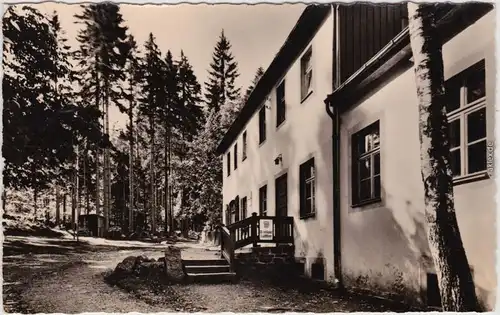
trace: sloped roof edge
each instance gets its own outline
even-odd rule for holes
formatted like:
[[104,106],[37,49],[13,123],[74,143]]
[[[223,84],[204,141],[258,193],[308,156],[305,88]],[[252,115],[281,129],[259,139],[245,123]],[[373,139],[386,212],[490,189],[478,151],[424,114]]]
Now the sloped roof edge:
[[260,107],[277,82],[285,73],[291,64],[295,61],[311,40],[331,11],[331,4],[313,4],[306,7],[282,46],[265,72],[252,91],[245,104],[217,147],[216,151],[219,155],[224,153],[238,136],[252,116]]

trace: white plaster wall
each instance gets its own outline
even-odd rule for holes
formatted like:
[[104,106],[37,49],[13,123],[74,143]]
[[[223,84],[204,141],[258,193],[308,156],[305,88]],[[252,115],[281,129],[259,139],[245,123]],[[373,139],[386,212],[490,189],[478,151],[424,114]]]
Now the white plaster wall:
[[[270,109],[266,110],[266,141],[259,146],[258,113],[257,111],[238,137],[238,169],[234,170],[234,143],[230,146],[231,156],[231,176],[227,176],[226,151],[224,157],[223,201],[225,206],[239,194],[240,199],[247,195],[248,201],[248,217],[253,212],[259,212],[259,188],[267,183],[268,215],[275,215],[275,179],[287,171],[288,177],[288,216],[294,216],[296,257],[307,258],[306,273],[310,273],[310,264],[317,257],[325,257],[325,278],[333,277],[333,239],[331,147],[332,123],[325,110],[324,100],[332,91],[333,21],[332,13],[323,24],[311,42],[312,47],[313,77],[313,93],[301,104],[300,81],[300,56],[285,74],[286,120],[278,129],[276,125],[276,100],[275,89],[281,81],[277,82],[270,95]],[[316,217],[303,220],[299,219],[299,166],[310,158],[314,156],[316,171]],[[248,157],[245,161],[241,161],[243,143],[242,136],[244,130],[247,130]],[[275,165],[274,160],[281,153],[283,158],[283,165]],[[303,52],[307,52],[308,46]]]
[[[383,291],[420,293],[426,285],[426,273],[434,270],[426,255],[430,257],[426,235],[424,215],[424,191],[421,177],[418,129],[418,111],[413,68],[401,72],[391,81],[363,101],[354,109],[342,117],[341,205],[342,211],[342,262],[344,279],[347,285],[363,287]],[[493,178],[477,182],[455,186],[454,192],[458,222],[469,262],[472,267],[478,295],[490,308],[494,308],[496,283],[495,260],[496,241],[495,224],[495,186]],[[488,137],[491,142],[494,138],[495,59],[494,48],[495,11],[492,11],[444,45],[443,52],[445,79],[458,73],[484,58],[486,62]],[[350,207],[350,135],[380,118],[381,146],[381,169],[382,203],[354,209]]]

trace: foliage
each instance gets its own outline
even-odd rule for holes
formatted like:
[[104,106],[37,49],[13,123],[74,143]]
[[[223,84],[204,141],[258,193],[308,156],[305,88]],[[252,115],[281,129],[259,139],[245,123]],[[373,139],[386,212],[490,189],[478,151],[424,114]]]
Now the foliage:
[[219,111],[221,106],[227,102],[234,102],[240,97],[240,88],[235,87],[235,80],[239,75],[238,68],[238,64],[235,60],[231,52],[231,45],[229,41],[225,36],[223,29],[215,48],[210,66],[208,82],[205,83],[205,95],[208,113],[212,110]]
[[250,85],[247,89],[245,93],[244,100],[247,101],[251,93],[259,81],[262,76],[263,76],[265,71],[264,71],[263,67],[259,67],[257,70],[253,80],[252,81]]
[[211,225],[221,222],[222,214],[222,163],[216,152],[216,147],[236,117],[243,104],[239,101],[237,102],[228,102],[222,106],[220,111],[212,110],[208,116],[206,123],[203,129],[200,133],[189,146],[189,159],[184,161],[180,161],[178,176],[176,180],[181,188],[187,191],[188,207],[185,211],[184,215],[191,217],[195,215],[200,214],[206,217]]
[[95,117],[95,112],[80,110],[74,96],[70,91],[72,72],[69,56],[69,52],[56,15],[48,18],[35,9],[25,6],[10,6],[3,20],[3,32],[5,39],[3,52],[4,64],[3,96],[4,100],[3,118],[4,132],[4,145],[3,152],[5,160],[4,177],[5,186],[17,189],[30,188],[43,189],[56,179],[61,179],[61,172],[65,171],[64,167],[75,156],[74,145],[82,135],[96,142],[100,137],[99,132],[86,124]]

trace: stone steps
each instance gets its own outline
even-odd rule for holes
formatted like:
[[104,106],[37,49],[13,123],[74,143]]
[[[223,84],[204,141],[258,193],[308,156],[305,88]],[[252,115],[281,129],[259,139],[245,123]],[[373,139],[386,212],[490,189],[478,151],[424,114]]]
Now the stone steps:
[[233,283],[237,281],[237,277],[235,272],[231,272],[230,267],[226,260],[222,259],[194,259],[190,260],[184,260],[182,261],[187,280],[188,282],[207,283],[214,283],[229,282]]

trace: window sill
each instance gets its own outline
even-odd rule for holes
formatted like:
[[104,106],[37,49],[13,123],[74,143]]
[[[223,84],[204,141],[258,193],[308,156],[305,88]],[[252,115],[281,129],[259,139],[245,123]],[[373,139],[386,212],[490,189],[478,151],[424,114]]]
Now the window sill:
[[312,93],[313,95],[313,90],[312,90],[310,91],[309,91],[305,97],[303,97],[300,103],[302,104],[303,103],[309,98]]
[[373,204],[378,203],[379,203],[383,200],[380,197],[379,198],[375,198],[371,199],[356,203],[351,204],[351,208],[358,208]]
[[316,214],[315,212],[311,213],[302,215],[300,215],[300,219],[303,220],[305,220],[315,218]]
[[456,186],[473,182],[484,180],[491,178],[491,177],[488,173],[488,171],[482,171],[475,173],[466,175],[453,178],[453,185]]

